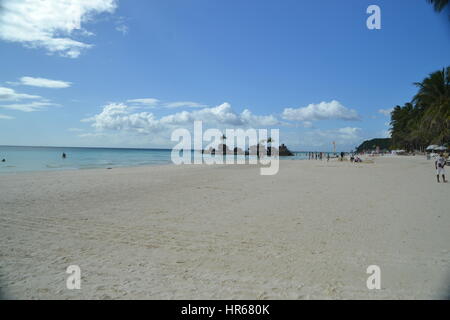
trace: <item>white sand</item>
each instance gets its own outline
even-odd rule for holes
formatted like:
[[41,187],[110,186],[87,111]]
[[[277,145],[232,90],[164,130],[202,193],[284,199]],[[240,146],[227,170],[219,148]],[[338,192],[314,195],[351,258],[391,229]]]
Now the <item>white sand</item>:
[[[377,158],[374,164],[359,164],[319,161],[283,161],[278,176],[260,176],[256,166],[171,166],[56,172],[30,173],[0,176],[0,279],[3,297],[15,299],[144,299],[324,299],[447,298],[450,291],[450,184],[436,184],[433,164],[422,157],[400,157],[396,158]],[[72,264],[80,266],[82,274],[81,290],[66,290],[66,268]],[[382,290],[368,290],[366,286],[366,268],[373,264],[381,266]]]

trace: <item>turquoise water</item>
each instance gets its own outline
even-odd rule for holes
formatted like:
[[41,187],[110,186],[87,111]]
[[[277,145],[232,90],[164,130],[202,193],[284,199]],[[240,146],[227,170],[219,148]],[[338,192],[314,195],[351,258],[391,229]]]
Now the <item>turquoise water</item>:
[[[171,150],[167,149],[141,149],[95,148],[51,147],[29,147],[7,146],[0,146],[0,161],[5,158],[6,162],[0,162],[0,173],[8,173],[32,171],[65,170],[124,167],[168,164],[172,163],[171,158]],[[285,157],[292,160],[305,159],[304,153],[296,153],[294,157]],[[63,153],[67,155],[66,159],[61,158]]]
[[[52,147],[10,147],[0,146],[0,161],[5,158],[7,162],[0,162],[0,173],[30,171],[60,170],[81,169],[107,168],[148,165],[166,164],[171,163],[170,156],[172,151],[161,149],[124,149],[102,148],[74,148]],[[67,155],[66,159],[61,158],[63,153]]]

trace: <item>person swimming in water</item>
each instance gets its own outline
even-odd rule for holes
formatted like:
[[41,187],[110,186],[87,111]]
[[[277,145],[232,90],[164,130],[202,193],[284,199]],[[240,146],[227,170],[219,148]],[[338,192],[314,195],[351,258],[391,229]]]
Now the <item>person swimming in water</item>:
[[63,153],[62,156],[63,160],[64,159],[67,157],[65,153]]

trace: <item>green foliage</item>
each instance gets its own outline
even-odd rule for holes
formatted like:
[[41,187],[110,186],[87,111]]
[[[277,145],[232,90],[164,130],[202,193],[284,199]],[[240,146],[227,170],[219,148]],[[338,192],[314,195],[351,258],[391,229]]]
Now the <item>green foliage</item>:
[[356,152],[361,152],[365,151],[376,150],[376,147],[379,147],[381,151],[382,150],[391,150],[392,140],[391,138],[375,138],[377,139],[368,140],[364,141],[358,148],[357,146]]
[[419,90],[410,103],[407,103],[403,106],[396,106],[391,113],[391,123],[392,146],[399,149],[414,150],[423,149],[430,144],[447,144],[450,140],[450,67],[432,73],[421,82],[415,83]]

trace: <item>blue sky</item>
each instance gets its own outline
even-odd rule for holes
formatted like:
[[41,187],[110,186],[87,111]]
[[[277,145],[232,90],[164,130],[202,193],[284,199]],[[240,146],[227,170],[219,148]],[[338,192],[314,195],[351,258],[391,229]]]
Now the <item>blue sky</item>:
[[[387,136],[388,110],[411,99],[416,90],[412,83],[449,64],[449,21],[444,13],[438,15],[425,0],[272,1],[240,0],[137,0],[131,1],[97,0],[73,2],[52,0],[38,1],[3,0],[4,7],[0,14],[0,145],[92,146],[131,147],[171,147],[170,134],[174,128],[190,126],[193,120],[203,120],[206,127],[230,128],[235,127],[279,128],[282,141],[295,150],[332,150],[331,142],[336,140],[339,150],[350,150],[365,139]],[[373,3],[381,8],[381,30],[368,30],[366,8]]]

